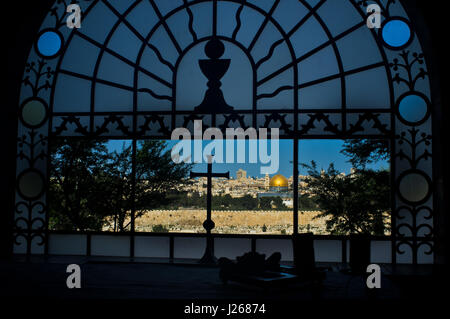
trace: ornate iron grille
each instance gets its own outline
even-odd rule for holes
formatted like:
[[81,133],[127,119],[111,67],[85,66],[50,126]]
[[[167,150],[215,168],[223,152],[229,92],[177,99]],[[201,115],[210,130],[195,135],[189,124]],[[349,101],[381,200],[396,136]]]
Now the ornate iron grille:
[[[44,21],[29,58],[21,92],[17,163],[17,190],[15,216],[15,252],[44,253],[48,251],[48,225],[47,192],[49,157],[48,150],[53,138],[61,136],[82,136],[90,138],[129,139],[169,139],[171,131],[178,127],[192,128],[194,119],[202,119],[205,127],[280,127],[281,138],[294,139],[294,204],[293,223],[296,230],[298,210],[298,140],[303,139],[385,138],[391,140],[392,202],[392,261],[418,263],[427,261],[433,253],[433,199],[430,89],[426,67],[419,40],[412,25],[399,0],[373,1],[380,6],[384,22],[380,29],[366,28],[368,1],[257,0],[192,0],[165,1],[151,0],[121,1],[95,0],[81,2],[83,18],[82,28],[70,30],[65,25],[67,3],[57,0]],[[220,107],[209,111],[199,99],[195,104],[183,95],[189,94],[189,74],[196,76],[202,72],[197,60],[230,62],[215,63],[218,74],[202,74],[210,79],[209,88],[216,92],[213,99]],[[192,51],[202,51],[209,43],[214,48],[191,58]],[[246,85],[229,89],[240,77],[244,78]],[[224,100],[220,103],[217,91],[224,93]]]

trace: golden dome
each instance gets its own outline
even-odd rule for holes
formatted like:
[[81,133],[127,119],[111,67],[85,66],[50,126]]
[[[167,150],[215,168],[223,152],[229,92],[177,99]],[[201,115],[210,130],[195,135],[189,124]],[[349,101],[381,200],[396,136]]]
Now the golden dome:
[[274,176],[270,179],[269,187],[288,187],[288,179],[283,176],[284,175],[278,174]]

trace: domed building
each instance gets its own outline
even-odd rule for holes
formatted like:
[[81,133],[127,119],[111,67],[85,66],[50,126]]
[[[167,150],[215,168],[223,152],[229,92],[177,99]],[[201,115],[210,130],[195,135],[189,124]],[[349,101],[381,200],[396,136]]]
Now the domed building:
[[270,179],[269,187],[270,191],[279,193],[278,192],[282,193],[283,192],[287,192],[289,188],[289,183],[287,178],[280,174],[277,174]]
[[269,192],[263,193],[258,193],[258,199],[266,197],[273,197],[271,198],[280,197],[282,200],[284,205],[289,208],[293,208],[293,196],[292,192],[289,192],[289,181],[284,175],[278,174],[271,177],[269,181]]

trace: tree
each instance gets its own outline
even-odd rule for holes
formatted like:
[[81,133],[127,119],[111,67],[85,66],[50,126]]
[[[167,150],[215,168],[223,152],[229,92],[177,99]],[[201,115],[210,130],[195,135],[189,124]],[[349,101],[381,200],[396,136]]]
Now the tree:
[[299,210],[302,211],[307,211],[316,210],[319,208],[317,204],[312,197],[308,194],[301,194],[300,196],[299,194],[298,202]]
[[140,217],[147,210],[165,204],[167,197],[171,192],[175,192],[188,183],[187,178],[191,166],[185,163],[176,164],[172,161],[165,142],[159,141],[144,141],[139,143],[135,159],[135,175],[133,175],[133,167],[132,146],[124,146],[121,151],[109,152],[104,141],[85,140],[72,138],[59,140],[52,144],[51,162],[52,162],[49,200],[50,212],[50,227],[54,229],[69,230],[101,230],[105,224],[112,224],[113,231],[125,231],[129,226],[131,219],[131,211],[136,210],[135,218]]
[[360,139],[358,140],[346,140],[343,147],[341,153],[349,157],[349,162],[356,168],[361,169],[365,169],[369,163],[371,164],[381,160],[389,160],[389,144],[388,140],[378,140]]
[[284,205],[284,204],[281,197],[277,196],[278,197],[261,197],[260,200],[260,209],[265,210],[283,210],[288,208]]
[[161,233],[168,233],[169,231],[169,230],[166,226],[159,224],[157,225],[153,225],[152,228],[152,232]]
[[258,208],[258,199],[251,196],[251,195],[248,194],[241,197],[232,199],[232,206],[234,210],[254,210]]
[[114,231],[125,231],[129,226],[131,222],[131,214],[134,209],[136,218],[140,218],[147,211],[163,205],[167,202],[168,195],[181,190],[185,185],[189,184],[188,175],[191,169],[192,165],[184,163],[176,164],[172,161],[166,142],[161,141],[147,140],[139,143],[136,153],[135,172],[135,178],[133,174],[132,150],[131,146],[125,149],[120,153],[114,152],[110,163],[107,167],[111,182],[109,186],[109,193],[111,197],[111,210],[114,211]]
[[272,204],[273,207],[278,210],[283,210],[287,209],[287,207],[284,203],[281,197],[277,196],[278,197],[273,197]]
[[125,147],[125,144],[120,152],[115,151],[109,154],[109,160],[103,164],[105,179],[106,182],[103,191],[103,200],[108,203],[110,212],[110,219],[106,222],[111,225],[111,217],[112,219],[112,230],[115,232],[119,231],[123,232],[127,229],[131,222],[131,212],[133,208],[133,195],[134,183],[132,165],[132,146]]
[[57,139],[51,145],[51,160],[49,194],[49,227],[58,230],[101,230],[104,218],[110,213],[109,208],[106,202],[98,199],[102,198],[105,184],[104,175],[99,164],[108,160],[108,153],[105,144],[99,141],[80,139]]
[[259,205],[260,209],[265,210],[271,210],[272,208],[272,201],[270,197],[261,197],[259,201]]
[[385,222],[386,214],[390,209],[390,203],[389,172],[384,170],[379,171],[369,170],[358,170],[349,175],[344,175],[335,169],[334,165],[331,163],[327,171],[319,171],[314,160],[310,165],[302,164],[308,171],[309,176],[305,180],[307,186],[307,190],[311,195],[322,211],[316,218],[327,217],[327,230],[334,234],[362,234],[383,235],[385,230]]
[[355,169],[351,175],[343,175],[334,168],[331,163],[327,171],[319,172],[314,161],[311,165],[301,164],[307,169],[310,176],[304,180],[307,184],[305,191],[318,206],[322,212],[317,218],[328,217],[327,228],[332,234],[344,234],[361,233],[377,235],[383,235],[388,227],[387,220],[387,214],[390,210],[390,172],[386,169],[374,170],[368,168],[370,164],[389,159],[389,142],[385,140],[353,139],[355,140],[346,140],[341,153],[347,156]]

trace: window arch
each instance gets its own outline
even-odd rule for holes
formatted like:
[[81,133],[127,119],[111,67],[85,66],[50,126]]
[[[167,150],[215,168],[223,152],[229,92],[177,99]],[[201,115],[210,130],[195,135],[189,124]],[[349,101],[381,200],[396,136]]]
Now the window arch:
[[[296,140],[305,138],[388,138],[392,141],[393,201],[392,261],[419,262],[430,260],[432,254],[433,218],[431,116],[430,86],[422,49],[413,24],[399,1],[372,1],[380,6],[383,22],[381,29],[367,29],[367,1],[297,0],[180,0],[174,1],[152,0],[120,1],[95,0],[80,2],[83,12],[82,28],[70,30],[65,25],[66,14],[64,5],[57,2],[44,20],[29,57],[20,96],[17,173],[16,220],[16,249],[41,252],[47,244],[46,188],[48,157],[48,145],[55,136],[77,136],[123,138],[169,138],[172,130],[181,126],[189,127],[194,119],[202,118],[207,126],[225,127],[237,122],[243,127],[280,127],[282,137]],[[224,53],[218,59],[230,59],[229,78],[224,77],[222,87],[224,99],[233,109],[211,110],[177,103],[177,87],[190,80],[188,75],[176,77],[185,56],[190,68],[199,67],[197,60],[208,60],[208,54],[198,55],[211,40],[217,40],[224,45]],[[245,56],[247,61],[252,84],[240,89],[250,97],[237,104],[229,97],[239,91],[233,87],[233,69],[242,65]],[[197,100],[207,89],[204,80],[192,83],[192,87],[198,86],[197,97],[186,101]],[[412,183],[421,190],[409,188]]]

